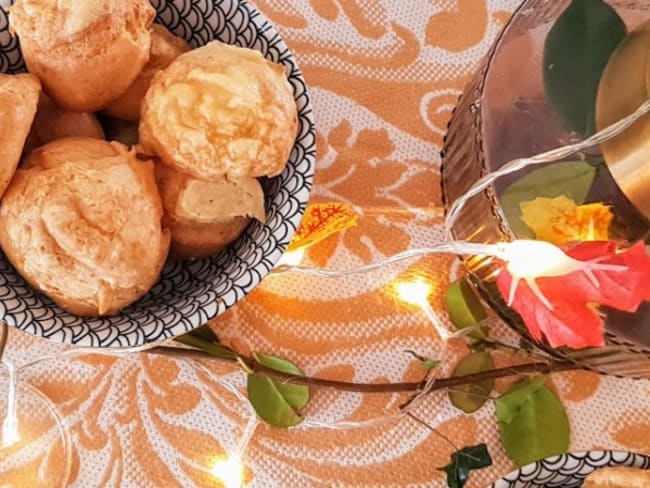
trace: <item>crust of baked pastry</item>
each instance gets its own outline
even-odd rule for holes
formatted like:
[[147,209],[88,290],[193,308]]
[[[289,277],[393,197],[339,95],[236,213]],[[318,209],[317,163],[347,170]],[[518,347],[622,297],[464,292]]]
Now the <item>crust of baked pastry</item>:
[[170,252],[170,258],[179,261],[211,257],[223,250],[243,233],[250,223],[252,219],[243,217],[235,217],[226,221],[202,225],[177,222],[170,218],[166,218],[162,221],[169,227],[172,237]]
[[650,471],[632,467],[606,467],[593,472],[585,479],[584,488],[646,488],[650,486]]
[[25,145],[25,152],[29,153],[36,148],[53,141],[67,137],[88,137],[103,140],[105,135],[102,127],[94,113],[73,111],[61,108],[51,99],[44,94],[41,94],[33,124]]
[[148,0],[97,0],[89,1],[67,0],[17,0],[10,10],[10,29],[20,37],[22,54],[29,71],[41,80],[45,92],[62,107],[72,110],[87,112],[99,110],[123,94],[136,78],[149,59],[151,40],[150,26],[156,13]]
[[265,217],[263,190],[259,182],[252,178],[244,178],[233,180],[210,181],[198,180],[190,175],[176,170],[164,164],[156,164],[156,176],[165,212],[163,220],[164,226],[170,229],[172,240],[170,256],[175,259],[203,258],[214,255],[226,247],[239,237],[253,219],[264,221]]
[[0,118],[0,197],[4,193],[14,175],[22,153],[36,113],[41,86],[37,77],[31,74],[10,75],[0,74],[0,110],[3,114]]
[[190,46],[181,38],[174,35],[163,26],[158,24],[153,24],[151,31],[151,47],[149,60],[131,86],[117,99],[112,102],[104,109],[105,113],[115,118],[132,121],[138,121],[140,117],[140,111],[142,102],[155,74],[169,65],[182,54],[190,50]]
[[161,224],[163,213],[152,161],[140,161],[124,145],[87,138],[65,138],[48,144],[32,152],[18,171],[6,193],[0,208],[0,244],[8,259],[31,286],[52,298],[62,308],[79,316],[98,316],[113,315],[137,300],[149,290],[158,278],[168,253],[170,234]]
[[284,168],[296,138],[297,126],[297,107],[283,66],[267,61],[259,52],[214,41],[182,55],[167,67],[155,75],[142,105],[140,132],[140,143],[145,150],[157,155],[167,164],[201,179],[219,180],[224,177],[257,177],[278,175]]

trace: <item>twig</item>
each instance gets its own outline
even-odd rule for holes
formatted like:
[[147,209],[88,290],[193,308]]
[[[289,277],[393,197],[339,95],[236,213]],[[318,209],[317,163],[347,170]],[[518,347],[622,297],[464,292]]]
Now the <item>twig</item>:
[[[407,393],[421,390],[425,382],[371,383],[357,383],[298,376],[280,372],[270,369],[250,358],[239,357],[253,372],[264,376],[282,381],[288,381],[294,384],[336,389],[340,391],[364,393]],[[538,362],[496,369],[463,376],[439,379],[435,382],[431,391],[464,385],[479,383],[489,380],[499,378],[532,374],[548,374],[556,372],[586,369],[572,362],[551,360],[544,363]],[[237,361],[213,356],[201,350],[170,347],[159,347],[145,351],[146,353],[164,356],[213,360],[224,363],[233,363]]]
[[498,351],[499,349],[509,351],[516,354],[521,354],[522,351],[527,353],[531,357],[536,358],[542,360],[546,359],[550,356],[544,354],[537,351],[527,351],[519,347],[501,342],[496,340],[482,340],[478,343],[490,347]]
[[450,445],[454,450],[458,451],[459,449],[453,441],[429,424],[423,420],[419,418],[410,412],[406,412],[406,415],[419,424],[423,426],[429,430]]

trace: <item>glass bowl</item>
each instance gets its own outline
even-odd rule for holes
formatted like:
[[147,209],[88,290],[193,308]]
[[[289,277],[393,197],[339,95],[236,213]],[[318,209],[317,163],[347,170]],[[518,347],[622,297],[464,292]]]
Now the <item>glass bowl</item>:
[[[460,99],[448,128],[442,153],[442,185],[446,208],[462,195],[480,178],[514,159],[526,157],[582,140],[585,135],[569,129],[569,124],[547,97],[544,82],[544,48],[548,34],[560,16],[571,4],[570,0],[524,0],[481,64]],[[650,377],[650,304],[644,303],[635,314],[604,310],[606,335],[606,346],[577,350],[552,348],[545,342],[534,341],[517,313],[509,308],[496,288],[494,278],[500,266],[493,258],[475,256],[464,260],[472,280],[491,307],[520,334],[554,355],[574,361],[600,372],[629,377]],[[547,171],[548,183],[540,182],[540,196],[556,183],[554,175],[561,179],[565,167],[575,161],[596,168],[594,178],[583,203],[600,202],[611,208],[614,216],[609,239],[624,245],[646,240],[648,233],[648,211],[644,212],[634,192],[650,194],[650,183],[646,189],[631,191],[602,154],[601,147],[594,147],[577,154]],[[531,230],[506,210],[508,188],[532,170],[528,168],[496,182],[485,191],[468,202],[451,230],[455,239],[484,243],[491,243],[519,238],[531,238]],[[629,31],[633,31],[650,18],[650,0],[608,2],[623,20]],[[650,163],[639,168],[650,173]],[[637,124],[650,122],[647,116]]]

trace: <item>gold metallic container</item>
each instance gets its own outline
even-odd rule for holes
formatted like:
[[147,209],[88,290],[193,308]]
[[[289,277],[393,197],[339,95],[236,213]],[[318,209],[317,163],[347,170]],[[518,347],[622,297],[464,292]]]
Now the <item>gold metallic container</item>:
[[[627,37],[617,49],[608,63],[601,81],[597,100],[596,123],[598,130],[602,129],[631,113],[650,97],[650,23],[646,22]],[[645,217],[650,219],[650,115],[647,115],[618,136],[602,144],[601,149],[606,163],[615,182],[630,201]]]

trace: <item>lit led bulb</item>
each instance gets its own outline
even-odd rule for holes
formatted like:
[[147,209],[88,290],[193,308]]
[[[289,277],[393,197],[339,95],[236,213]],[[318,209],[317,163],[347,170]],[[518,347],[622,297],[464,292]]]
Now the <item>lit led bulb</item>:
[[440,337],[444,340],[449,339],[451,335],[429,302],[429,296],[433,288],[431,282],[419,278],[415,280],[399,282],[395,288],[398,297],[404,302],[410,305],[420,307],[425,314]]
[[507,270],[512,276],[512,283],[509,291],[508,306],[512,305],[519,282],[524,280],[539,300],[552,311],[553,306],[543,294],[536,283],[537,278],[564,276],[574,272],[583,272],[592,282],[595,286],[599,286],[593,271],[604,271],[621,272],[627,270],[626,266],[599,263],[602,258],[589,261],[580,261],[572,258],[563,252],[559,247],[543,241],[525,240],[517,240],[512,242],[497,244],[494,255],[505,261]]
[[405,281],[397,284],[396,289],[398,297],[405,303],[416,306],[422,306],[428,303],[428,298],[431,292],[432,288],[431,284],[420,278],[414,281]]
[[227,488],[240,488],[243,486],[244,478],[244,470],[240,456],[232,456],[227,458],[217,460],[212,467],[210,471],[213,476]]

